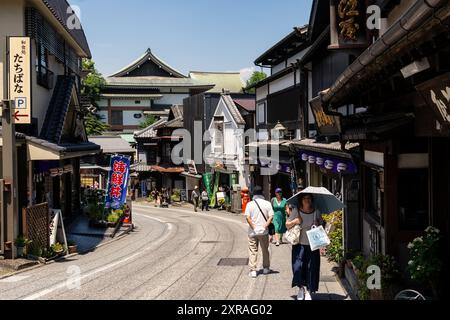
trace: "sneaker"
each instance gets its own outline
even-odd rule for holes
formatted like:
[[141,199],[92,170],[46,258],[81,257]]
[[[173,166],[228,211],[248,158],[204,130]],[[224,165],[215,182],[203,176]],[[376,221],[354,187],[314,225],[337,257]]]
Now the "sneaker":
[[276,245],[278,248],[280,246],[280,242],[277,242]]
[[251,271],[249,275],[251,278],[257,278],[257,272],[255,271]]
[[305,290],[305,299],[303,300],[312,301],[312,297],[308,290]]
[[263,273],[265,275],[269,275],[271,272],[272,271],[268,268],[264,268]]
[[299,291],[299,292],[297,296],[297,300],[305,300],[305,290],[304,288],[300,288]]

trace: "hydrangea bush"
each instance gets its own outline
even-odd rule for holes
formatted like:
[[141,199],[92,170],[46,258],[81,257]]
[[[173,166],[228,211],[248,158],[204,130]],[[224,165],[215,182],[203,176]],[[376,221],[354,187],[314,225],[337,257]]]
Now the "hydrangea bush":
[[440,258],[440,244],[442,237],[440,233],[440,230],[433,227],[428,227],[425,231],[425,236],[414,239],[408,246],[410,253],[410,260],[408,263],[408,272],[413,280],[421,284],[430,284],[434,290],[436,285],[439,280],[443,266],[443,262]]

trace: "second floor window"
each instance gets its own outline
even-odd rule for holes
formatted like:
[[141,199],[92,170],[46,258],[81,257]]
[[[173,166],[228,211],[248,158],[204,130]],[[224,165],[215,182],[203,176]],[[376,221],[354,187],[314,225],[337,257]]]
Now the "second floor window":
[[37,46],[36,64],[37,82],[40,85],[48,89],[53,89],[53,73],[49,70],[48,59],[48,51],[42,44],[38,43]]
[[256,118],[257,116],[257,124],[265,124],[266,122],[266,105],[265,103],[261,103],[257,105]]

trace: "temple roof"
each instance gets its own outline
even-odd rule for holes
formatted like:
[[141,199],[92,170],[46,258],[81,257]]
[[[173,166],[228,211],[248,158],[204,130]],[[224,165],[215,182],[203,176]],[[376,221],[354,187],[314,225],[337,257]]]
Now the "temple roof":
[[[167,73],[167,77],[182,78],[188,78],[180,72],[175,69],[151,52],[150,47],[143,55],[133,62],[127,66],[110,76],[111,77],[125,77],[130,75],[130,73],[140,68],[145,64],[150,62],[156,65]],[[152,74],[148,74],[148,76],[152,76]]]
[[207,92],[214,93],[221,93],[225,90],[231,93],[241,93],[245,85],[242,80],[239,72],[203,72],[193,71],[189,73],[189,77],[194,80],[204,83],[215,84],[214,88],[212,88]]

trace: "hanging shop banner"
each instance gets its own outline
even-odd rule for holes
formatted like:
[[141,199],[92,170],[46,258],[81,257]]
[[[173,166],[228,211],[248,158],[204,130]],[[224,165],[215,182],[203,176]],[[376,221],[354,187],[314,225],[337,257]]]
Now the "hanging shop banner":
[[340,49],[359,48],[368,47],[367,13],[366,15],[367,7],[367,0],[331,0],[330,3],[331,8],[330,13],[330,23],[331,41],[329,49]]
[[316,165],[323,169],[334,173],[353,174],[357,174],[357,168],[355,164],[352,160],[340,158],[318,153],[307,151],[301,151],[299,156],[303,162],[307,162],[312,165]]
[[450,127],[450,72],[436,78],[417,86],[416,88],[421,94],[427,104],[433,111],[438,121],[442,127],[449,131]]
[[213,189],[212,191],[213,185],[213,174],[211,173],[206,173],[204,174],[203,175],[204,185],[207,191],[210,200],[211,199],[213,198]]
[[106,198],[106,208],[119,209],[126,203],[127,191],[129,181],[130,169],[130,158],[125,156],[112,156],[111,161],[109,176],[109,180]]
[[310,101],[311,110],[312,110],[316,123],[320,135],[325,136],[330,136],[339,135],[341,131],[341,127],[340,118],[336,116],[331,116],[326,114],[323,106],[322,101],[320,95]]
[[8,37],[9,59],[8,69],[9,81],[9,100],[14,101],[14,108],[12,116],[14,120],[15,124],[31,124],[31,55],[30,38],[26,37]]
[[217,203],[216,200],[216,195],[219,189],[220,178],[220,174],[221,173],[217,172],[215,174],[215,179],[213,188],[212,192],[212,196],[210,202],[210,207],[215,207]]

